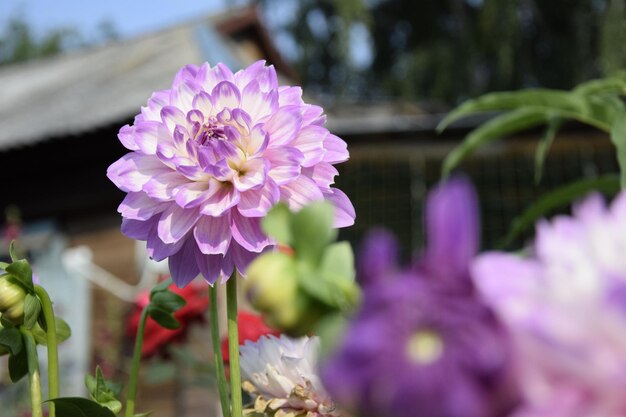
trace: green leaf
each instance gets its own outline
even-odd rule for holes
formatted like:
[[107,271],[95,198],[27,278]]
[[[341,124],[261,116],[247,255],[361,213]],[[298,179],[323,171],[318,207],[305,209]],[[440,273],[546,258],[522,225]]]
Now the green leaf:
[[320,271],[323,273],[331,276],[335,279],[353,281],[355,276],[354,257],[352,248],[348,242],[340,242],[329,245],[325,251],[320,266]]
[[118,401],[114,392],[104,377],[99,366],[96,367],[96,376],[86,375],[85,380],[85,384],[89,392],[92,399],[102,406],[107,408],[117,415],[122,410],[122,403]]
[[22,348],[17,354],[9,356],[9,375],[12,382],[16,383],[28,374],[28,359],[26,349]]
[[167,291],[172,282],[171,278],[163,281],[153,287],[150,293],[150,298],[152,298],[155,294],[160,292]]
[[177,319],[173,316],[171,312],[158,307],[153,305],[148,305],[148,313],[150,317],[154,320],[161,326],[167,329],[173,330],[179,328],[180,324]]
[[[71,329],[69,325],[63,320],[57,316],[55,316],[55,325],[56,329],[57,343],[61,343],[65,341],[71,337]],[[40,323],[37,324],[39,325],[35,325],[32,330],[33,335],[38,345],[39,344],[45,346],[47,345],[47,338],[46,331],[40,327]]]
[[185,299],[179,295],[169,291],[162,291],[154,294],[151,298],[150,304],[153,306],[172,313],[180,309],[186,305]]
[[278,242],[284,245],[291,245],[293,239],[291,225],[292,214],[287,205],[283,203],[276,204],[262,220],[261,223],[263,230],[266,234],[274,239]]
[[28,329],[32,329],[35,324],[36,324],[42,309],[41,303],[38,297],[34,295],[30,294],[26,294],[24,302],[24,326]]
[[573,89],[573,93],[584,96],[606,94],[626,94],[626,81],[618,77],[609,77],[611,78],[597,79],[588,81],[580,84]]
[[545,123],[549,117],[545,111],[540,111],[533,109],[522,108],[501,115],[494,118],[481,125],[468,134],[461,144],[456,147],[448,154],[443,163],[442,174],[445,178],[466,157],[472,153],[481,146],[492,141],[517,132],[524,129],[528,129]]
[[313,265],[317,265],[321,258],[327,244],[336,238],[337,230],[332,227],[334,219],[334,209],[332,205],[325,201],[319,201],[307,205],[298,212],[293,215],[291,227],[293,234],[293,246],[297,258],[305,260]]
[[617,150],[617,157],[620,169],[621,188],[626,188],[626,110],[622,110],[616,118],[612,128],[610,137]]
[[15,248],[15,240],[12,240],[10,243],[9,251],[10,257],[13,262],[17,261],[19,258],[17,254],[17,252]]
[[21,334],[17,328],[0,328],[0,346],[6,347],[12,355],[18,355],[23,348],[23,342]]
[[565,207],[571,204],[574,200],[583,196],[592,191],[598,191],[608,194],[616,194],[619,190],[619,178],[615,175],[607,175],[600,177],[578,181],[559,188],[543,196],[526,209],[523,214],[514,219],[510,227],[509,232],[498,246],[501,247],[507,247],[526,230],[534,225],[538,219],[546,216],[558,208]]
[[468,100],[452,111],[441,121],[437,127],[438,132],[442,131],[453,122],[472,114],[481,112],[511,110],[522,107],[530,106],[537,107],[537,110],[546,109],[560,109],[572,113],[578,113],[583,111],[585,107],[584,98],[577,95],[572,95],[566,91],[546,89],[527,89],[514,92],[499,92],[486,94],[475,99]]
[[535,172],[534,176],[536,184],[540,183],[542,177],[544,164],[549,150],[556,136],[556,134],[562,125],[564,120],[559,117],[550,117],[548,121],[548,125],[544,133],[537,146],[535,154]]
[[84,398],[78,398],[69,397],[65,398],[58,398],[47,401],[55,404],[56,408],[56,413],[58,417],[115,417],[115,414],[107,408],[102,406],[95,402]]
[[0,262],[0,269],[1,269],[5,270],[6,268],[9,264],[5,262]]
[[18,282],[22,285],[25,290],[31,293],[34,293],[34,285],[32,279],[32,270],[29,264],[25,259],[21,259],[13,262],[5,268],[5,271],[11,274],[16,280]]
[[341,314],[330,314],[319,321],[315,328],[315,334],[319,336],[320,340],[320,357],[322,360],[330,355],[341,342],[345,333],[346,328],[348,324],[346,317]]

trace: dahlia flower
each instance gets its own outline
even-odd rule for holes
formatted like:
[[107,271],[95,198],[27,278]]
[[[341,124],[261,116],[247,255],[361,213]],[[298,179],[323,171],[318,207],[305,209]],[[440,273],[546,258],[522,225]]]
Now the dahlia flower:
[[404,270],[393,264],[395,242],[379,231],[365,245],[364,254],[372,254],[375,247],[384,256],[377,261],[370,259],[361,261],[359,273],[380,273],[380,277],[368,276],[364,280],[363,304],[360,311],[350,325],[338,349],[322,367],[322,379],[329,392],[338,403],[361,417],[493,417],[506,415],[515,403],[515,394],[510,371],[511,358],[508,337],[489,309],[470,292],[469,264],[477,249],[478,235],[476,198],[469,184],[461,179],[455,179],[432,192],[427,204],[428,245],[423,256],[411,268]]
[[293,339],[283,335],[279,337],[271,336],[263,336],[256,342],[247,342],[240,349],[243,386],[255,399],[254,409],[249,411],[279,417],[318,417],[327,416],[338,417],[344,415],[336,407],[322,386],[317,373],[317,362],[319,346],[319,341],[317,337],[305,337]]
[[572,216],[558,216],[551,222],[543,221],[539,223],[531,257],[523,257],[502,253],[487,253],[477,259],[472,269],[474,280],[484,298],[508,326],[513,335],[521,365],[519,372],[527,405],[515,416],[604,417],[626,415],[626,282],[626,192],[622,192],[608,208],[599,195],[592,195],[574,208]]
[[332,165],[349,159],[345,142],[324,128],[325,118],[322,108],[304,103],[300,87],[278,86],[275,69],[261,61],[233,74],[224,64],[183,67],[176,76],[171,89],[155,92],[132,124],[122,127],[118,136],[123,145],[131,151],[109,167],[107,174],[117,187],[128,193],[118,209],[123,218],[122,232],[131,238],[146,240],[149,255],[156,260],[168,258],[172,277],[177,286],[184,286],[201,273],[210,284],[222,276],[226,281],[235,268],[242,273],[257,254],[273,246],[274,242],[262,233],[260,220],[276,202],[283,201],[295,210],[310,202],[326,199],[336,207],[336,228],[351,225],[354,220],[354,209],[344,193],[332,186],[337,170]]

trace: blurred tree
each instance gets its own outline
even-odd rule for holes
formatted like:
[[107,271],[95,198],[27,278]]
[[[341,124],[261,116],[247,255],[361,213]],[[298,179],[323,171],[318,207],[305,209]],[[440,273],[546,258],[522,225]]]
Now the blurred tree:
[[78,31],[72,28],[60,28],[54,29],[41,36],[37,36],[24,18],[18,15],[10,18],[4,33],[0,33],[0,65],[5,65],[55,55],[68,50],[117,39],[117,32],[113,24],[108,21],[101,22],[98,26],[98,34],[94,40],[88,42]]
[[[388,0],[300,0],[293,17],[281,30],[288,30],[298,46],[296,62],[306,86],[336,94],[337,90],[365,97],[395,96],[410,100],[436,100],[453,104],[468,97],[495,90],[509,90],[532,86],[555,88],[570,88],[584,80],[626,67],[625,0]],[[371,64],[363,69],[355,68],[350,59],[350,48],[369,48],[373,58]],[[369,32],[370,44],[350,42],[350,30],[363,23]],[[285,3],[280,0],[258,0],[269,14]]]

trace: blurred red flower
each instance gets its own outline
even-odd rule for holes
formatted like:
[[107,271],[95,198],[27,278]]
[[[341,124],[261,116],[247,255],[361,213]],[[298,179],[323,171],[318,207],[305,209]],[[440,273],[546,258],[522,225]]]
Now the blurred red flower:
[[[144,341],[142,349],[142,358],[150,357],[158,354],[165,355],[165,349],[167,345],[173,342],[179,342],[184,341],[189,325],[194,322],[202,322],[209,304],[207,285],[200,282],[181,288],[175,286],[174,284],[170,285],[169,290],[183,297],[187,303],[184,307],[177,311],[174,315],[181,325],[178,329],[172,330],[163,328],[156,322],[152,318],[148,317],[145,328]],[[127,327],[127,335],[133,339],[136,335],[142,310],[149,304],[149,291],[140,293],[135,302],[135,307],[129,319]]]
[[[242,311],[238,311],[239,344],[242,345],[247,341],[256,342],[262,335],[272,335],[279,336],[280,332],[267,326],[264,322],[261,316],[250,312]],[[221,346],[224,363],[227,365],[229,361],[228,340],[226,336],[221,341]]]

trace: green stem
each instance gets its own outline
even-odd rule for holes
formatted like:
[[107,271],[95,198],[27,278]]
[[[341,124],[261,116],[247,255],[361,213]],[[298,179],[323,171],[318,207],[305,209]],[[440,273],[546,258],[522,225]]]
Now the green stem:
[[239,361],[238,313],[237,308],[237,277],[234,273],[227,282],[227,308],[229,352],[230,374],[231,401],[232,413],[232,417],[242,417],[242,396],[241,379]]
[[[48,375],[48,385],[49,399],[53,399],[58,398],[60,393],[59,386],[59,372],[58,349],[58,343],[56,331],[56,324],[51,300],[45,289],[36,284],[35,291],[42,304],[42,309],[47,329],[46,333],[47,341]],[[49,403],[49,417],[55,417],[55,407],[54,403]]]
[[211,336],[215,367],[219,393],[223,417],[230,417],[230,410],[228,394],[228,387],[225,375],[224,366],[220,343],[220,339],[218,314],[217,291],[216,284],[212,286],[209,286],[210,308],[210,316]]
[[28,362],[29,381],[32,413],[32,417],[43,417],[42,408],[42,399],[40,375],[36,345],[34,338],[31,332],[24,328],[20,328],[23,338],[26,350]]
[[128,393],[126,401],[125,417],[132,417],[134,414],[135,405],[137,390],[138,378],[144,335],[145,326],[148,315],[148,308],[146,307],[142,312],[140,319],[136,337],[131,369],[128,388]]

